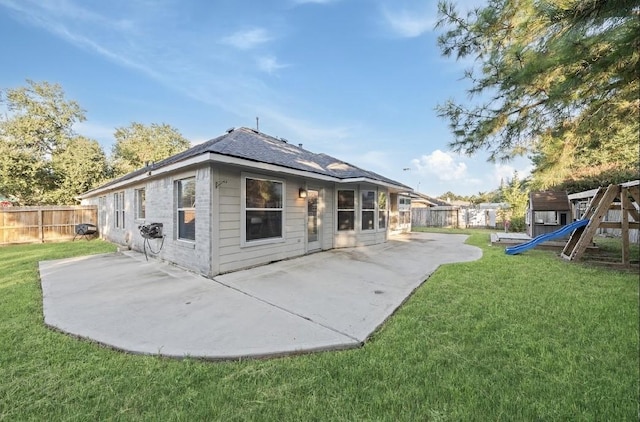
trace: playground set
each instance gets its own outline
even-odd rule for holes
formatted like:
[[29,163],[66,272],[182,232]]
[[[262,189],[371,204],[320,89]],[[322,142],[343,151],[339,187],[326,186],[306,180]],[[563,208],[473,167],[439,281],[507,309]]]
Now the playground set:
[[[587,249],[593,245],[593,240],[599,229],[616,229],[620,230],[622,245],[622,264],[627,267],[631,265],[630,246],[630,230],[640,230],[640,214],[638,206],[640,202],[640,181],[637,180],[617,185],[610,185],[606,188],[599,188],[588,204],[580,219],[551,232],[541,234],[526,242],[506,248],[505,252],[510,255],[516,255],[538,246],[545,242],[569,237],[562,250],[561,257],[567,260],[574,261],[580,260]],[[619,211],[617,221],[611,221],[610,214],[611,210]]]

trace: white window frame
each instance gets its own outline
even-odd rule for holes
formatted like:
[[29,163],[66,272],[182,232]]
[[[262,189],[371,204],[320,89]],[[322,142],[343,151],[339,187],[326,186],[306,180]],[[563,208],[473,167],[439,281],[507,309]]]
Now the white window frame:
[[[356,189],[352,188],[343,188],[341,189],[336,189],[336,232],[354,232],[358,226],[358,222],[356,220],[356,212],[357,202]],[[352,208],[339,208],[339,197],[341,191],[349,191],[353,193],[354,203]],[[353,215],[353,228],[347,229],[340,229],[339,224],[339,212],[351,212]]]
[[124,201],[125,193],[124,191],[114,192],[114,229],[124,230],[125,226],[125,205]]
[[[361,189],[360,192],[360,223],[359,227],[362,232],[369,232],[377,230],[377,191],[374,189]],[[365,220],[364,215],[365,212],[372,214],[372,227],[368,228],[364,227]],[[372,208],[365,208],[365,194],[370,194],[373,193]]]
[[134,189],[135,218],[137,220],[144,220],[146,217],[146,189],[144,188]]
[[[376,215],[377,216],[376,223],[376,227],[378,231],[387,231],[389,224],[389,195],[387,191],[383,190],[378,190],[376,200],[376,206],[377,210]],[[381,209],[380,204],[382,194],[385,198],[385,207]],[[381,212],[384,216],[384,223],[385,221],[384,228],[380,226],[380,221]]]
[[183,237],[181,237],[180,230],[180,212],[193,212],[194,216],[194,219],[196,219],[196,196],[195,191],[196,187],[194,187],[194,201],[191,207],[181,207],[180,204],[181,203],[180,196],[181,189],[180,187],[183,182],[189,181],[193,180],[194,184],[197,184],[195,176],[191,176],[183,178],[174,181],[175,201],[175,235],[177,240],[184,242],[195,243],[196,236],[195,223],[194,224],[194,239]]
[[[241,219],[240,223],[241,235],[241,247],[246,247],[286,242],[286,184],[285,180],[280,179],[267,176],[248,173],[242,173],[241,178]],[[278,237],[274,237],[261,239],[247,240],[247,226],[246,228],[247,211],[279,211],[281,214],[281,235]],[[267,181],[275,183],[280,183],[282,187],[281,207],[277,208],[255,208],[247,207],[247,193],[246,189],[247,179]]]

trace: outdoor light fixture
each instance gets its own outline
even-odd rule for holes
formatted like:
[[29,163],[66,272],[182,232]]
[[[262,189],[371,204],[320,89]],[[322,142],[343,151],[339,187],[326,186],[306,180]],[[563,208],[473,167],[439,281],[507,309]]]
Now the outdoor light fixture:
[[302,188],[300,188],[299,191],[299,198],[305,198],[307,197],[307,193],[306,189]]

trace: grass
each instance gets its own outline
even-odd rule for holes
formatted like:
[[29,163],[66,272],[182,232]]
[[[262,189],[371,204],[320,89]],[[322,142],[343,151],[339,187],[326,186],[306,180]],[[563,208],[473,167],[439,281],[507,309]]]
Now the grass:
[[37,261],[113,250],[110,245],[97,241],[0,248],[0,420],[161,420],[166,421],[219,420],[296,420],[430,420],[434,421],[537,420],[638,420],[638,275],[566,263],[549,252],[531,251],[519,256],[506,256],[501,248],[489,246],[488,231],[471,231],[469,243],[484,249],[481,261],[442,266],[361,349],[274,359],[215,363],[123,354],[55,332],[43,327]]

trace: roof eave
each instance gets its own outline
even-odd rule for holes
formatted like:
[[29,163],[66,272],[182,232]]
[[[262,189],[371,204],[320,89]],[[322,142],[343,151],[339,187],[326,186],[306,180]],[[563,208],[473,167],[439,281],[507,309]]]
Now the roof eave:
[[82,199],[93,197],[102,193],[117,190],[127,186],[151,179],[189,167],[209,162],[241,166],[253,169],[285,174],[301,177],[343,184],[352,183],[369,183],[383,186],[400,191],[407,192],[412,192],[411,188],[403,185],[364,177],[343,179],[336,177],[309,171],[300,170],[278,165],[255,161],[251,160],[217,153],[206,152],[201,154],[157,168],[152,169],[137,176],[83,193],[78,197]]

